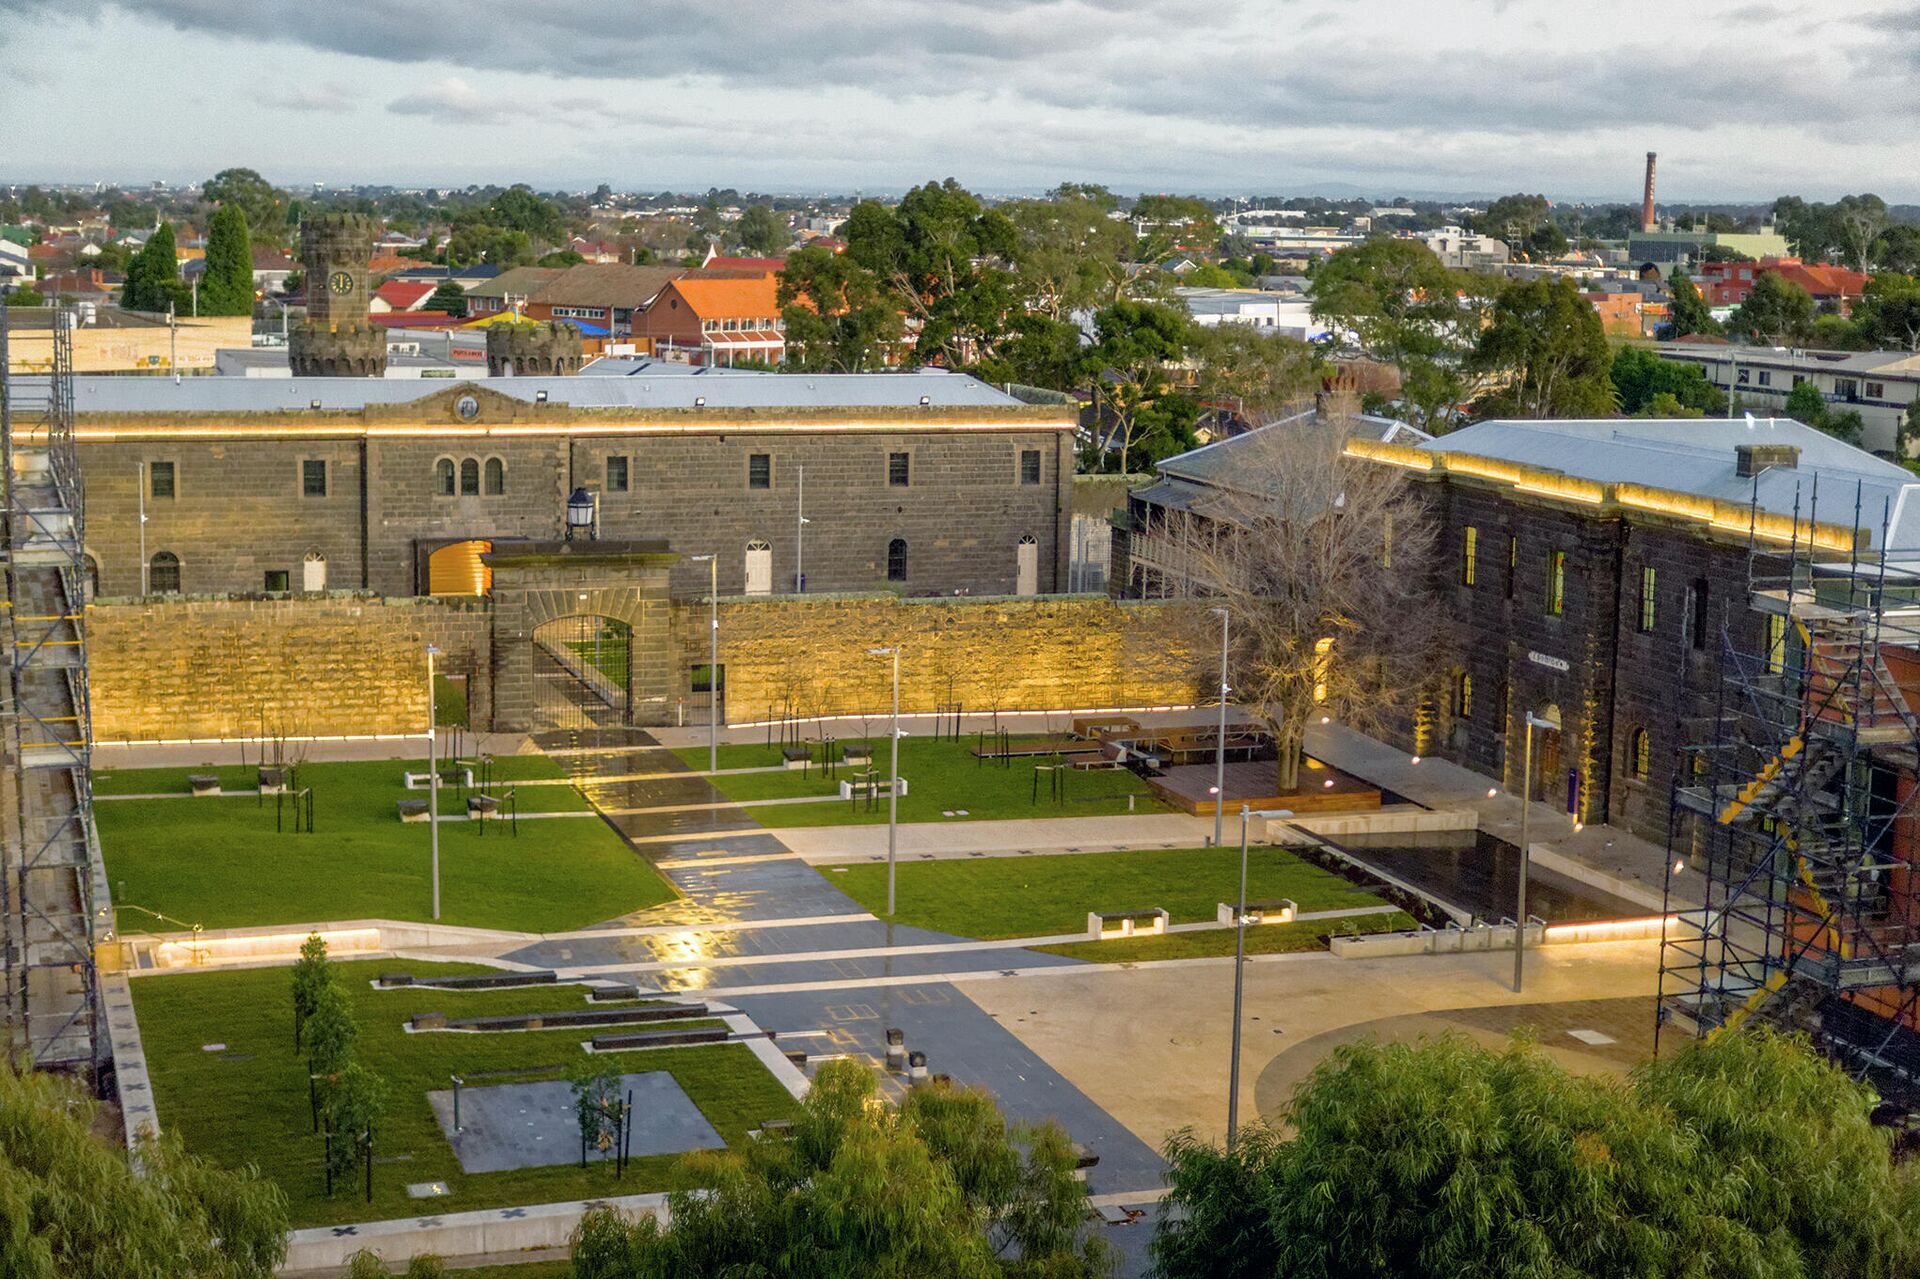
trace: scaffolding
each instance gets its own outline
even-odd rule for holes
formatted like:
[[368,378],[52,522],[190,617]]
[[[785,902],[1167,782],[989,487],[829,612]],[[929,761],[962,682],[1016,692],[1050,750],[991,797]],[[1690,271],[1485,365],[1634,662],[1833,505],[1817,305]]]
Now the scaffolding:
[[1919,731],[1907,694],[1920,688],[1920,568],[1888,559],[1889,508],[1863,511],[1864,489],[1857,481],[1841,503],[1852,520],[1821,525],[1818,477],[1795,497],[1791,533],[1783,542],[1757,535],[1758,483],[1749,534],[1747,606],[1724,610],[1717,687],[1696,692],[1715,706],[1676,770],[1669,827],[1669,877],[1688,861],[1705,876],[1703,907],[1670,915],[1663,939],[1656,1038],[1683,1028],[1706,1037],[1760,1021],[1803,1032],[1900,1111],[1920,1109],[1920,1036],[1914,1032],[1920,984],[1920,914],[1913,895]]
[[[83,615],[89,587],[82,515],[82,488],[73,435],[72,313],[64,308],[7,308],[0,298],[0,480],[5,486],[0,648],[8,676],[0,686],[0,889],[4,902],[5,1029],[9,1054],[41,1068],[78,1072],[98,1084],[103,1045],[94,952],[97,858],[91,835],[90,725]],[[9,340],[26,333],[45,340],[52,357],[28,372],[9,361]]]

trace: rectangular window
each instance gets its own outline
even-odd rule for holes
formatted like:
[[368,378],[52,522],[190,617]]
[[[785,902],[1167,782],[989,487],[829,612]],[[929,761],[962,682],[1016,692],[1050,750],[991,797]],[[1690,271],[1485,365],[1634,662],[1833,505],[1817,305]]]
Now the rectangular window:
[[170,461],[154,461],[148,463],[149,497],[173,499],[176,495],[175,464]]
[[285,593],[290,591],[290,572],[286,570],[267,570],[265,574],[265,591],[269,593]]
[[910,480],[910,470],[909,455],[904,452],[893,452],[888,455],[888,485],[894,487],[908,487]]
[[1657,577],[1655,568],[1651,566],[1643,566],[1641,570],[1638,630],[1642,633],[1650,633],[1655,629],[1657,614]]
[[1799,374],[1793,374],[1791,380],[1791,387],[1796,388],[1806,381],[1805,375]]
[[1476,585],[1477,569],[1477,528],[1473,526],[1465,526],[1463,533],[1461,584],[1470,587]]
[[626,492],[629,485],[628,460],[627,456],[608,456],[605,460],[605,487],[608,492]]
[[726,670],[724,662],[717,667],[702,663],[692,665],[690,691],[694,693],[708,693],[716,691],[714,675],[717,670],[718,692],[725,693]]
[[1506,564],[1505,597],[1510,601],[1517,597],[1518,564],[1519,560],[1518,553],[1519,540],[1517,535],[1509,535],[1508,540]]
[[327,493],[327,464],[325,460],[317,459],[303,459],[302,464],[302,492],[305,497],[325,497]]
[[756,490],[766,490],[771,488],[771,463],[769,454],[756,453],[749,456],[748,488]]
[[1019,482],[1023,485],[1037,485],[1041,483],[1042,468],[1040,451],[1036,449],[1020,451]]
[[1766,666],[1769,674],[1785,674],[1787,654],[1787,620],[1783,615],[1771,614],[1766,617]]
[[1751,370],[1746,368],[1738,368],[1736,377],[1737,383],[1741,385],[1747,385],[1750,381]]
[[1549,552],[1546,560],[1545,611],[1548,616],[1560,616],[1564,614],[1565,596],[1565,573],[1566,555],[1564,551],[1555,550]]
[[1880,399],[1885,398],[1884,383],[1875,381],[1866,381],[1864,385],[1864,394],[1867,399]]
[[1758,385],[1762,387],[1767,387],[1771,386],[1771,372],[1767,370],[1760,370],[1757,375]]
[[1851,400],[1858,398],[1858,384],[1855,379],[1835,379],[1834,388],[1834,394],[1842,399]]

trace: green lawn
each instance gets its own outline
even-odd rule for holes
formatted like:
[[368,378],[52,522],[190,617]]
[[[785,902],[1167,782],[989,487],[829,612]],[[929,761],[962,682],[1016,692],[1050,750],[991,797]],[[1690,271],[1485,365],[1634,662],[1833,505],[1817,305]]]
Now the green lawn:
[[[972,757],[973,737],[957,742],[909,737],[900,742],[900,771],[910,791],[899,803],[899,821],[937,823],[964,809],[969,820],[1109,815],[1135,811],[1143,813],[1168,811],[1133,773],[1120,770],[1067,771],[1067,799],[1057,805],[1049,796],[1046,775],[1042,774],[1038,803],[1034,799],[1034,765],[1047,760],[1015,758],[1009,768]],[[745,801],[813,795],[837,796],[839,780],[856,772],[842,766],[831,779],[817,769],[715,777],[714,784],[730,799]],[[767,806],[750,810],[755,821],[770,828],[886,822],[887,806],[884,797],[869,811],[865,801]],[[781,763],[779,747],[760,744],[723,744],[718,752],[720,769],[763,767]],[[677,757],[694,769],[706,769],[708,749],[701,746],[676,750]],[[882,778],[887,774],[888,759],[884,725],[874,742],[874,764]]]
[[[1036,947],[1040,951],[1096,962],[1121,963],[1232,955],[1235,947],[1234,931],[1219,929],[1108,941],[1088,941]],[[1405,930],[1417,927],[1416,921],[1403,912],[1249,927],[1246,934],[1246,954],[1285,953],[1324,949],[1330,936]]]
[[565,645],[586,665],[594,668],[617,688],[626,691],[629,679],[628,636],[623,633],[604,635],[597,645],[591,640],[568,640]]
[[[426,796],[404,788],[401,761],[313,763],[300,767],[299,782],[314,788],[315,834],[301,834],[277,833],[272,796],[105,800],[94,807],[115,902],[214,928],[371,918],[422,921],[431,917],[428,825],[398,821],[395,800]],[[673,889],[566,784],[518,787],[520,813],[552,811],[579,815],[520,821],[516,837],[504,823],[457,820],[441,822],[442,923],[541,932],[580,927],[673,899]],[[115,771],[96,775],[100,794],[184,794],[188,772],[219,772],[225,786],[253,786],[254,769],[228,768]],[[515,756],[495,759],[495,774],[523,780],[563,775],[545,757]],[[443,813],[464,811],[458,790],[442,786]],[[131,912],[122,920],[130,929],[153,925]]]
[[[386,1079],[387,1111],[375,1142],[374,1203],[365,1202],[360,1184],[330,1200],[323,1195],[321,1140],[312,1131],[304,1064],[292,1046],[289,968],[216,971],[139,978],[131,984],[163,1129],[182,1135],[189,1149],[229,1165],[252,1163],[285,1190],[296,1226],[409,1215],[425,1209],[405,1195],[405,1184],[444,1179],[453,1193],[430,1204],[431,1211],[451,1211],[665,1189],[673,1156],[634,1158],[621,1182],[601,1163],[471,1175],[462,1172],[433,1115],[426,1094],[448,1086],[449,1074],[506,1071],[550,1075],[582,1058],[580,1029],[488,1034],[404,1033],[402,1024],[414,1012],[439,1011],[462,1016],[584,1007],[581,987],[462,992],[427,989],[375,990],[367,983],[381,971],[443,972],[486,971],[472,967],[388,960],[338,963],[339,976],[357,1014],[360,1060]],[[627,1071],[669,1070],[723,1138],[733,1144],[762,1122],[791,1114],[793,1099],[743,1044],[637,1051],[619,1060]]]
[[[904,862],[897,867],[898,922],[979,939],[1053,935],[1084,931],[1089,911],[1111,912],[1165,908],[1175,923],[1214,919],[1219,902],[1234,899],[1238,892],[1239,856],[1237,848],[1005,856]],[[1303,911],[1333,910],[1385,904],[1381,898],[1278,847],[1255,847],[1249,853],[1249,900],[1293,899]],[[885,909],[886,869],[883,864],[864,863],[843,868],[819,867],[828,881],[877,914]]]

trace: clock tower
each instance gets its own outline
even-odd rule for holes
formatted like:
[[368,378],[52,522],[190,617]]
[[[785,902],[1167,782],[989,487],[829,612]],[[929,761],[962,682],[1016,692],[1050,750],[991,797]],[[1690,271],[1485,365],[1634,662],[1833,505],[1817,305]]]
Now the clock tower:
[[295,376],[383,376],[386,362],[386,331],[369,319],[370,278],[369,265],[377,220],[365,214],[315,214],[304,218],[301,227],[301,257],[305,278],[306,318],[290,332],[290,365]]

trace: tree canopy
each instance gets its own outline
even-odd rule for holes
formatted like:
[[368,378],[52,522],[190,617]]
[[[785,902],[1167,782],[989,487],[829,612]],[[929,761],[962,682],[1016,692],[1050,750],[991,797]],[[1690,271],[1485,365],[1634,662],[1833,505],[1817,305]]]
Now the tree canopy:
[[156,226],[145,244],[129,263],[123,282],[121,305],[129,310],[163,312],[172,307],[182,314],[187,308],[187,290],[179,276],[175,236],[171,224],[163,220]]
[[282,193],[252,168],[237,167],[222,170],[203,184],[202,195],[208,202],[216,205],[237,207],[245,216],[247,226],[254,237],[266,243],[281,244],[285,242],[288,226],[288,201]]
[[1759,1028],[1694,1044],[1638,1068],[1629,1081],[1569,1074],[1526,1040],[1494,1052],[1459,1036],[1415,1044],[1343,1045],[1302,1084],[1284,1115],[1293,1135],[1255,1128],[1227,1152],[1182,1135],[1169,1145],[1172,1188],[1152,1250],[1158,1279],[1268,1275],[1290,1279],[1400,1279],[1614,1275],[1772,1279],[1780,1275],[1893,1279],[1920,1264],[1920,1200],[1912,1173],[1891,1163],[1889,1135],[1870,1121],[1875,1097],[1801,1043]]
[[201,314],[217,316],[252,315],[254,303],[251,246],[248,224],[244,211],[236,204],[222,204],[210,218],[205,255],[205,268],[198,294],[198,309]]
[[903,319],[893,294],[873,272],[849,256],[817,246],[802,248],[789,255],[779,275],[776,298],[782,309],[788,367],[802,371],[839,372],[868,371],[884,367],[904,332]]
[[1057,1125],[1011,1130],[986,1092],[939,1083],[912,1089],[897,1108],[879,1102],[871,1070],[844,1060],[823,1065],[789,1135],[765,1135],[742,1149],[694,1153],[678,1163],[667,1227],[648,1217],[634,1222],[604,1207],[587,1213],[573,1239],[573,1272],[578,1279],[700,1279],[720,1275],[838,1279],[871,1276],[941,1276],[945,1279],[1095,1279],[1113,1274],[1115,1258],[1105,1240],[1089,1226],[1085,1185],[1074,1178],[1074,1147]]
[[1811,335],[1815,314],[1814,301],[1806,289],[1775,272],[1763,271],[1758,276],[1747,298],[1734,313],[1728,326],[1731,331],[1745,335],[1755,341],[1779,345],[1802,343]]
[[1698,334],[1720,334],[1722,326],[1714,319],[1697,288],[1683,270],[1676,270],[1669,282],[1670,302],[1670,321],[1668,337],[1675,338]]
[[1661,416],[1696,416],[1725,409],[1725,395],[1708,381],[1700,365],[1663,359],[1647,348],[1624,345],[1615,354],[1608,373],[1620,411],[1630,415]]
[[1610,373],[1612,358],[1599,316],[1573,280],[1564,278],[1510,282],[1497,296],[1488,325],[1479,336],[1472,362],[1497,388],[1475,408],[1484,416],[1555,417],[1593,417],[1610,415],[1614,406]]
[[1462,393],[1461,367],[1471,346],[1469,312],[1461,293],[1474,282],[1445,267],[1434,254],[1418,241],[1376,238],[1338,252],[1316,270],[1309,285],[1313,316],[1351,337],[1366,357],[1391,365],[1399,372],[1412,415],[1421,424],[1441,419]]
[[268,1279],[286,1253],[287,1210],[281,1191],[250,1168],[228,1172],[184,1151],[173,1137],[145,1145],[139,1155],[144,1174],[135,1172],[124,1150],[109,1146],[90,1132],[97,1107],[66,1081],[48,1074],[20,1074],[0,1056],[0,1273],[12,1279],[119,1279],[123,1276],[166,1276],[170,1279]]

